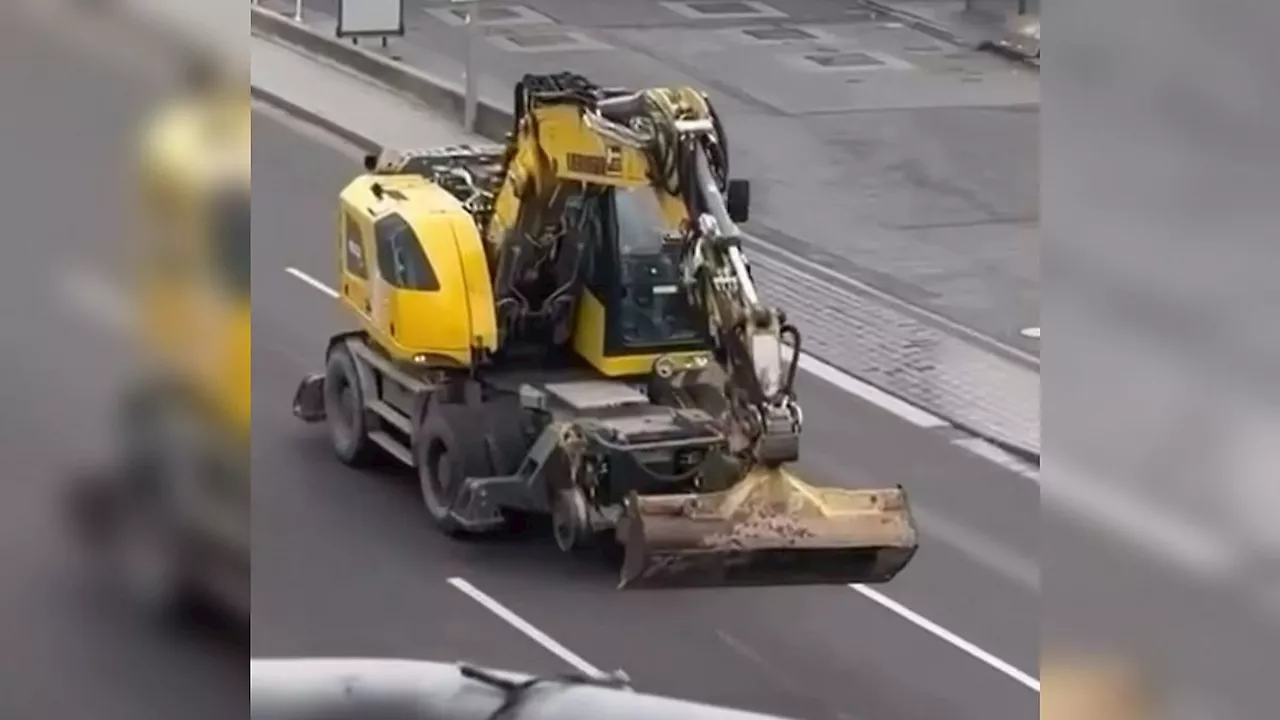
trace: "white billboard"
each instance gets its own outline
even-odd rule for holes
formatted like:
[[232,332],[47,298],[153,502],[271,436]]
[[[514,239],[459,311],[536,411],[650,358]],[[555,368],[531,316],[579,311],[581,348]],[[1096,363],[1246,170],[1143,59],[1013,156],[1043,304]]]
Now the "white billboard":
[[351,37],[404,36],[404,0],[339,0],[339,8],[336,35],[342,38]]

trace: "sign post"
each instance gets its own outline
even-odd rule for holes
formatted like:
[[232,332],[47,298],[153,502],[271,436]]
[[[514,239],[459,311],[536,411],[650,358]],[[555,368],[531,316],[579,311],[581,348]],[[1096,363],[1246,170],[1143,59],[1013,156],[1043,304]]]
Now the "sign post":
[[358,44],[361,37],[380,37],[384,48],[388,37],[401,37],[405,34],[404,11],[404,0],[339,0],[338,19],[335,34],[338,38],[351,38],[354,44]]
[[451,0],[455,3],[467,5],[466,14],[464,18],[465,40],[464,85],[464,109],[463,126],[469,132],[475,132],[478,101],[478,56],[481,37],[480,20],[480,0]]

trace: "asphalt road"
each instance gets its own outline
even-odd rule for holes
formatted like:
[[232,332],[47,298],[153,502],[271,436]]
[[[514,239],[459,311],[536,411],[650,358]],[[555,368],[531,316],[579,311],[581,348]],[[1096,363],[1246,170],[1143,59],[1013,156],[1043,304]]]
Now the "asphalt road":
[[[330,276],[332,199],[359,165],[332,140],[271,110],[254,116],[254,161],[254,655],[352,654],[466,659],[537,672],[563,671],[566,666],[447,582],[462,577],[598,668],[624,670],[645,690],[806,718],[1023,718],[1037,711],[1037,694],[929,632],[846,588],[617,593],[613,569],[563,558],[543,541],[466,544],[446,540],[426,524],[413,481],[400,472],[362,473],[342,468],[331,455],[321,429],[298,424],[289,413],[290,397],[300,376],[318,367],[326,337],[345,326],[333,300],[285,271],[290,266],[324,282]],[[925,518],[923,547],[915,562],[885,593],[1006,661],[1035,673],[1037,658],[1037,593],[977,556],[970,536],[954,528],[979,528],[991,545],[1035,556],[1038,491],[1033,483],[1001,470],[870,405],[804,377],[801,389],[807,420],[804,472],[851,486],[904,482]]]

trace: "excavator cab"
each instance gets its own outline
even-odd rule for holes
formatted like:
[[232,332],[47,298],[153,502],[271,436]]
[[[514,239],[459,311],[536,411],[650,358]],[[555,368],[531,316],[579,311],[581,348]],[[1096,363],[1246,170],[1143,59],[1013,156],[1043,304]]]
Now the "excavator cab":
[[656,193],[649,187],[632,188],[612,188],[586,201],[596,203],[599,211],[592,213],[591,242],[587,243],[582,271],[583,290],[579,298],[577,319],[573,337],[575,351],[608,377],[642,375],[651,371],[657,358],[666,355],[685,357],[705,353],[711,344],[707,326],[691,303],[681,272],[683,247],[675,227],[669,220]]

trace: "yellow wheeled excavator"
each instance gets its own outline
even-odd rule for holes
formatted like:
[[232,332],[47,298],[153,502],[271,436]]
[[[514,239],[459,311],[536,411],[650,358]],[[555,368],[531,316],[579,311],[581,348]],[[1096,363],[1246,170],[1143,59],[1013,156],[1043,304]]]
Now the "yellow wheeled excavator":
[[787,466],[797,460],[803,419],[794,388],[801,336],[781,313],[764,306],[755,289],[736,225],[748,219],[749,184],[729,177],[725,132],[706,95],[688,87],[627,92],[602,88],[576,74],[525,75],[515,88],[514,126],[505,145],[383,152],[366,157],[365,170],[341,192],[337,244],[340,303],[357,317],[361,329],[333,336],[327,348],[326,371],[305,377],[294,396],[294,415],[308,422],[326,422],[338,458],[353,465],[386,455],[417,469],[426,508],[439,529],[455,537],[496,532],[528,514],[549,515],[557,547],[567,552],[613,539],[624,547],[622,587],[871,583],[889,581],[911,560],[918,538],[903,489],[835,489],[805,484]]
[[244,77],[200,59],[192,62],[190,86],[158,110],[143,130],[134,174],[136,227],[131,236],[131,345],[137,352],[136,377],[122,394],[117,434],[120,456],[74,479],[66,499],[75,531],[114,581],[145,609],[167,620],[185,621],[211,610],[230,619],[247,623],[251,572],[249,455],[250,425],[250,97]]

